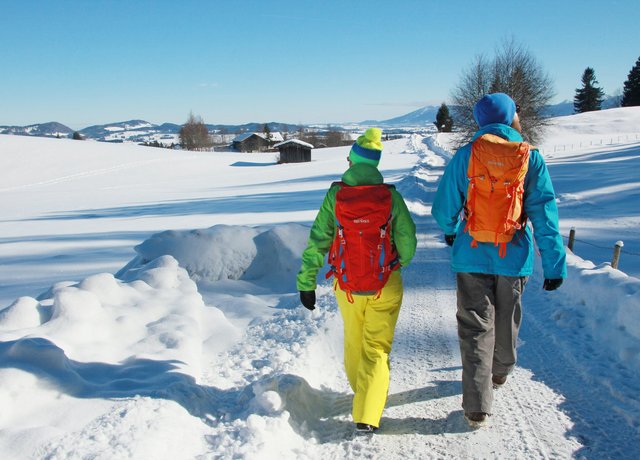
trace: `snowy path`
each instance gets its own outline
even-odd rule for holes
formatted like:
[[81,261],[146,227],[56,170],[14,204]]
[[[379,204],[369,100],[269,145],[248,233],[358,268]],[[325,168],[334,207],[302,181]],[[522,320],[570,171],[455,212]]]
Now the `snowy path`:
[[[496,394],[495,413],[488,428],[472,431],[464,421],[461,407],[459,351],[455,326],[455,280],[449,269],[448,249],[442,243],[434,222],[425,212],[444,164],[443,158],[411,140],[409,148],[420,149],[423,157],[419,167],[399,185],[414,210],[423,210],[416,217],[419,235],[419,249],[411,267],[404,272],[405,294],[391,358],[392,369],[390,394],[379,432],[374,436],[354,435],[350,414],[350,396],[342,368],[340,319],[329,289],[320,290],[319,311],[310,314],[301,308],[286,311],[270,320],[247,329],[247,335],[238,346],[216,362],[226,362],[224,371],[209,375],[210,382],[231,376],[238,384],[252,388],[256,401],[275,401],[275,406],[263,403],[262,412],[280,408],[290,412],[290,426],[305,439],[290,455],[295,458],[569,458],[581,445],[568,434],[572,427],[571,420],[559,409],[564,399],[542,383],[535,381],[530,371],[518,368],[506,386]],[[215,452],[226,459],[239,455],[252,456],[248,446],[254,444],[256,454],[259,446],[267,452],[278,452],[275,440],[247,440],[235,415],[231,424],[222,421],[214,425],[214,431],[235,438],[234,443]],[[282,419],[276,418],[264,423],[273,424],[276,438],[284,436]],[[539,350],[545,360],[551,360],[552,351]],[[323,367],[323,378],[318,379],[317,367]],[[288,454],[280,451],[278,455],[288,458]]]

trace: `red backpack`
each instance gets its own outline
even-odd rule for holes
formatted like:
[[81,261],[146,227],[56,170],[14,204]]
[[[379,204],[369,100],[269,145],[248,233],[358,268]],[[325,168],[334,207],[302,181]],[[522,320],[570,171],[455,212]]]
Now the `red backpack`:
[[347,293],[348,301],[353,302],[352,292],[378,294],[386,283],[392,271],[399,268],[398,256],[395,248],[391,243],[392,199],[391,190],[393,186],[385,184],[357,186],[349,186],[343,183],[338,183],[341,187],[336,194],[335,212],[336,224],[336,234],[329,252],[328,261],[331,267],[326,277],[335,276],[340,288]]

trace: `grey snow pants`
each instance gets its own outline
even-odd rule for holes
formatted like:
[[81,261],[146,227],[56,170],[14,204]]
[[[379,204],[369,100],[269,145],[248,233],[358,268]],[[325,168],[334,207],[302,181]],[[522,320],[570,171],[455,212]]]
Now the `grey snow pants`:
[[462,364],[463,408],[465,412],[484,412],[490,414],[493,400],[492,375],[507,376],[513,369],[517,360],[516,343],[521,323],[522,309],[521,297],[528,278],[472,273],[457,273],[457,322]]

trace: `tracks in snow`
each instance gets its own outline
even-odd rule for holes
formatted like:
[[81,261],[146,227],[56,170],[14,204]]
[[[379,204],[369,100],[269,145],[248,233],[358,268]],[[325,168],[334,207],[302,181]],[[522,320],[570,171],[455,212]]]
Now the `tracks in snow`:
[[156,158],[158,159],[143,160],[125,163],[119,165],[106,168],[101,168],[83,171],[65,176],[56,177],[48,180],[24,184],[14,186],[5,188],[0,188],[0,192],[8,192],[26,189],[36,187],[47,186],[69,181],[119,172],[126,170],[148,166],[153,163],[162,162],[169,162],[174,160],[171,158]]

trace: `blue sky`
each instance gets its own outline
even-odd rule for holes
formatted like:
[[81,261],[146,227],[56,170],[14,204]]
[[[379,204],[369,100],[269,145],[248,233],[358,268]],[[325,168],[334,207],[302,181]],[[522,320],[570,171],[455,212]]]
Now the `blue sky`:
[[293,123],[330,123],[391,118],[427,105],[447,101],[463,70],[480,54],[491,56],[500,42],[510,38],[527,47],[555,82],[556,102],[573,97],[585,67],[594,67],[598,81],[608,95],[621,89],[629,71],[640,55],[640,0],[499,1],[347,1],[268,1],[60,0],[54,1],[2,0],[0,20],[0,125],[24,125],[57,120],[77,130],[90,125],[140,118],[154,123],[186,121],[191,110],[209,123],[234,123],[279,121]]

